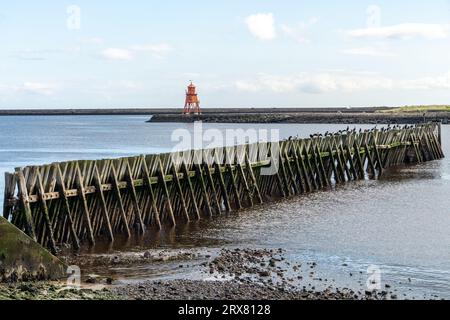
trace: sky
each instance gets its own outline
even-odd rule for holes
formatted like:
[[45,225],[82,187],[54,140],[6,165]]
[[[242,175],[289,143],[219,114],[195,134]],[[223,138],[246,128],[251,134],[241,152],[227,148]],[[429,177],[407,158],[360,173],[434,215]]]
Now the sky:
[[450,104],[450,0],[343,1],[265,0],[116,1],[54,0],[29,1],[15,0],[0,4],[0,109],[39,108],[82,108],[183,107],[185,88],[191,79],[197,85],[202,107],[257,107],[386,106],[429,104]]

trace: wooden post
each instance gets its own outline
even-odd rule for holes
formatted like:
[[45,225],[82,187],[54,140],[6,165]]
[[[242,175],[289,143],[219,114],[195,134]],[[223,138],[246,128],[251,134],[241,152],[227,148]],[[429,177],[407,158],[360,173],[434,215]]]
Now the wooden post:
[[330,185],[326,172],[320,150],[318,144],[315,145],[315,150],[316,152],[319,165],[320,172],[322,176],[323,183],[323,187],[329,187]]
[[336,164],[336,161],[333,154],[334,152],[331,145],[330,143],[328,151],[329,153],[329,157],[331,161],[331,166],[334,174],[335,182],[337,183],[341,183],[341,178],[338,172]]
[[208,163],[204,162],[203,164],[208,182],[210,186],[211,191],[213,200],[214,200],[214,205],[216,208],[218,213],[221,214],[222,209],[219,203],[219,199],[218,195],[216,191],[215,183],[213,179],[211,171]]
[[359,169],[361,179],[364,179],[365,177],[365,171],[364,164],[361,157],[361,151],[359,145],[355,140],[354,144],[355,154],[354,154],[357,160],[357,162]]
[[234,195],[235,200],[235,204],[238,210],[242,209],[242,204],[240,200],[240,196],[237,188],[236,181],[231,165],[227,163],[226,166],[230,179],[231,183],[231,187]]
[[97,164],[95,164],[94,167],[94,178],[93,180],[96,188],[96,192],[98,199],[100,203],[100,208],[103,215],[103,220],[107,234],[111,242],[114,242],[114,236],[112,228],[109,217],[109,213],[107,207],[105,199],[103,192],[102,182],[98,171]]
[[306,191],[309,192],[313,191],[312,183],[311,183],[309,174],[308,173],[303,157],[301,149],[299,149],[299,147],[296,142],[294,145],[294,151],[300,163],[301,169],[302,170],[305,183],[306,187]]
[[50,248],[53,254],[57,253],[56,241],[55,243],[53,228],[50,220],[48,208],[45,199],[45,191],[43,186],[41,174],[40,175],[39,169],[35,169],[37,170],[37,178],[38,188],[37,192],[39,197],[42,213],[43,212],[45,224],[47,229]]
[[369,147],[368,147],[367,143],[364,143],[364,147],[366,156],[368,160],[369,166],[373,174],[373,177],[375,180],[376,176],[376,172],[374,164],[371,156]]
[[83,179],[80,168],[77,161],[76,165],[76,169],[77,185],[78,195],[80,199],[84,216],[86,230],[88,234],[88,239],[91,245],[95,245],[95,238],[94,238],[90,215],[85,194],[84,184]]
[[176,226],[176,222],[174,214],[169,192],[165,179],[165,171],[162,164],[161,159],[158,155],[157,157],[157,163],[159,170],[158,169],[158,174],[161,186],[162,186],[163,190],[166,200],[166,207],[169,213],[170,222],[174,228]]
[[72,239],[73,245],[76,250],[80,249],[80,244],[78,236],[75,230],[75,226],[74,221],[72,216],[72,212],[70,207],[68,198],[66,192],[65,184],[64,182],[64,178],[62,174],[61,169],[59,164],[56,164],[56,168],[57,172],[56,176],[57,180],[57,186],[59,183],[59,189],[60,197],[62,197],[66,214],[67,219],[69,224],[69,228]]
[[128,189],[129,189],[134,207],[135,216],[137,228],[142,234],[144,234],[146,229],[142,217],[141,209],[140,208],[136,190],[134,185],[134,181],[132,172],[129,163],[128,159],[124,159],[126,167],[126,176]]
[[190,220],[189,213],[187,209],[186,203],[183,192],[178,175],[177,168],[176,168],[174,163],[172,161],[172,173],[175,185],[179,195],[181,203],[181,205],[186,222],[189,222]]
[[300,194],[300,189],[297,185],[297,182],[295,178],[295,175],[290,164],[290,160],[287,152],[285,148],[284,149],[282,152],[284,153],[285,162],[288,169],[289,176],[292,183],[293,188],[296,195]]
[[26,186],[25,178],[22,169],[15,169],[18,177],[19,195],[19,202],[20,200],[22,214],[25,219],[26,233],[32,238],[36,241],[36,237],[33,219],[31,213],[31,209],[28,197],[28,192]]
[[116,199],[116,201],[118,205],[123,227],[128,238],[131,237],[131,232],[129,227],[128,220],[127,216],[125,212],[122,197],[120,191],[120,187],[118,182],[117,173],[113,163],[112,162],[111,169],[111,175],[113,188]]
[[157,201],[152,185],[151,179],[146,161],[145,156],[142,156],[142,166],[141,168],[144,181],[144,185],[146,186],[150,196],[151,206],[152,209],[154,214],[156,225],[158,229],[161,229],[160,213],[158,208],[157,205]]
[[9,200],[10,200],[14,197],[17,180],[16,178],[16,174],[6,173],[5,174],[5,190],[4,194],[3,211],[3,217],[7,220],[9,220],[10,216],[11,207],[9,204]]
[[201,217],[199,209],[197,202],[195,193],[191,179],[190,174],[190,173],[185,162],[183,161],[181,165],[181,168],[184,175],[184,180],[185,178],[188,184],[190,197],[190,198],[194,207],[195,212],[196,216],[196,219],[200,221]]
[[200,165],[198,164],[194,164],[194,168],[196,173],[196,176],[200,185],[203,196],[204,202],[206,206],[207,212],[209,217],[213,217],[213,214],[209,199],[209,195],[208,195],[205,182],[203,176],[203,172]]
[[214,164],[215,173],[219,180],[219,184],[221,189],[222,196],[226,210],[229,212],[231,211],[231,206],[228,193],[226,187],[224,178],[222,174],[222,169],[217,161],[217,157],[216,160],[216,162]]
[[[310,176],[313,183],[314,190],[316,190],[320,189],[313,171],[310,159],[310,155],[306,146],[304,148],[302,147],[300,148],[302,148],[304,152],[304,156],[306,164],[306,167],[308,171]],[[302,140],[303,146],[304,146],[304,142]]]
[[247,195],[248,200],[251,208],[254,205],[253,200],[253,195],[251,191],[241,164],[239,162],[236,164],[236,168],[238,173],[241,177],[241,181],[242,180],[245,192]]
[[248,155],[246,152],[245,156],[245,160],[247,171],[248,171],[252,181],[254,190],[256,190],[256,192],[258,199],[259,203],[262,204],[263,202],[262,196],[256,178],[251,164],[248,157]]

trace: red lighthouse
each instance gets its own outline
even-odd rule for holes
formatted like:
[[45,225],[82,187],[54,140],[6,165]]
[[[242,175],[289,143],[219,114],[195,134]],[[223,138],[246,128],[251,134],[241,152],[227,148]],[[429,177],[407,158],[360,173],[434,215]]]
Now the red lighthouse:
[[183,112],[184,115],[196,114],[199,115],[201,114],[200,106],[200,102],[198,98],[198,94],[196,93],[196,89],[191,80],[191,82],[187,89],[186,94],[185,106]]

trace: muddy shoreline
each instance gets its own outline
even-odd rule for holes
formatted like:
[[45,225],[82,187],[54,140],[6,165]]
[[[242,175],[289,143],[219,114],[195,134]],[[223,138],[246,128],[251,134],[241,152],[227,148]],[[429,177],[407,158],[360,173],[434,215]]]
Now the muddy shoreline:
[[440,121],[445,124],[450,123],[450,112],[430,112],[425,114],[421,113],[389,113],[367,112],[345,112],[341,111],[333,112],[317,112],[312,112],[249,113],[235,113],[231,112],[217,113],[205,113],[201,115],[194,115],[186,116],[178,114],[155,114],[147,122],[154,123],[175,122],[188,123],[196,121],[201,121],[207,123],[291,123],[306,124],[310,123],[321,124],[413,124],[434,121]]
[[[132,282],[123,282],[112,275],[106,273],[102,275],[90,274],[82,277],[81,288],[68,288],[64,282],[48,282],[0,284],[0,300],[10,299],[29,300],[190,300],[387,300],[406,299],[390,284],[384,284],[378,290],[358,289],[337,286],[333,279],[322,279],[316,269],[318,265],[314,262],[292,263],[286,260],[284,249],[229,248],[220,250],[216,255],[200,249],[172,251],[162,250],[153,250],[137,253],[98,255],[89,260],[82,256],[72,256],[66,261],[81,264],[83,269],[87,268],[86,263],[96,264],[99,268],[108,270],[107,266],[113,264],[124,267],[145,262],[172,262],[179,265],[180,270],[193,267],[189,262],[196,261],[200,268],[199,279],[180,278],[170,279],[144,279]],[[436,300],[439,297],[419,297]]]

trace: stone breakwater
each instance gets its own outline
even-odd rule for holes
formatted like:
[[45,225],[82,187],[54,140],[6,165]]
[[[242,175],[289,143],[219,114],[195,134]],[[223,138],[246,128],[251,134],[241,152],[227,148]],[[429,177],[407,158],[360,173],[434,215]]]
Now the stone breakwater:
[[425,114],[421,113],[394,113],[362,112],[294,112],[290,113],[286,112],[278,113],[235,113],[231,112],[215,113],[206,113],[202,115],[194,115],[186,116],[179,114],[155,114],[148,122],[160,123],[169,122],[173,122],[188,123],[196,121],[201,121],[207,123],[299,123],[304,124],[311,123],[364,124],[414,124],[432,121],[440,121],[445,124],[450,123],[450,112],[434,112]]

